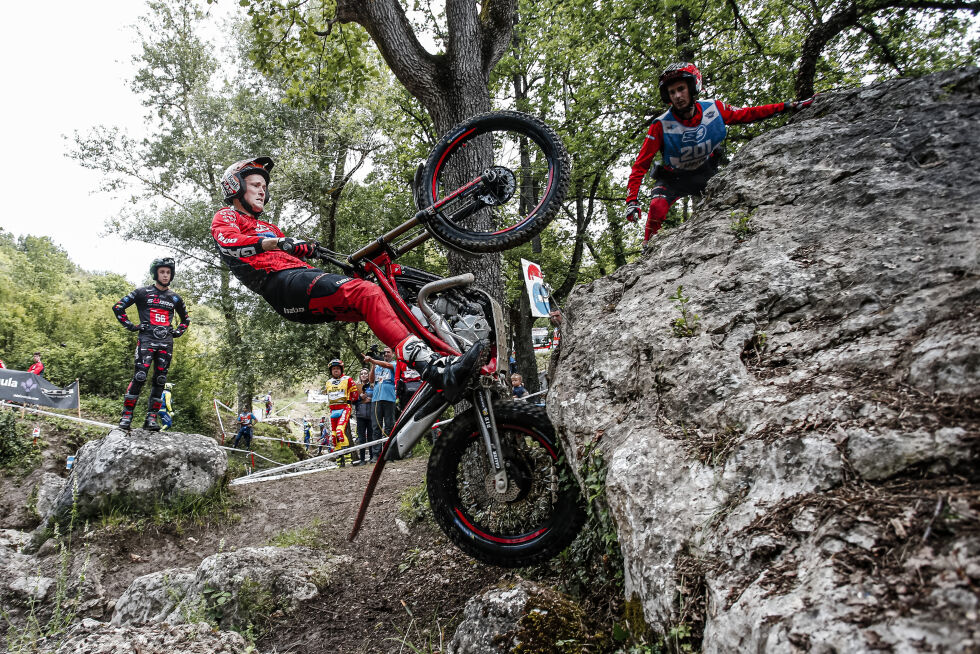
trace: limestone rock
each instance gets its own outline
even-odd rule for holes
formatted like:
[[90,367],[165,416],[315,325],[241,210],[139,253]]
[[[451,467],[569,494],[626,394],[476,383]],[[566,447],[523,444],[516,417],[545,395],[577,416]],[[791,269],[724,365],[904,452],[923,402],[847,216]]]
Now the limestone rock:
[[220,484],[227,468],[227,457],[213,439],[198,435],[175,432],[154,432],[138,429],[129,432],[114,428],[106,437],[86,443],[79,452],[73,470],[50,509],[29,548],[33,552],[43,543],[43,535],[53,524],[66,522],[75,503],[79,520],[95,517],[112,508],[119,508],[132,513],[149,512],[159,503],[189,496],[206,494]]
[[518,648],[522,651],[543,654],[558,654],[567,650],[558,644],[562,641],[576,642],[587,646],[591,638],[587,627],[588,621],[581,608],[568,598],[550,589],[525,580],[507,588],[494,588],[470,599],[465,606],[463,618],[447,648],[448,654],[506,654]]
[[37,485],[37,495],[34,510],[39,517],[44,518],[50,513],[58,497],[65,486],[65,479],[53,473],[45,472],[42,476],[40,481]]
[[64,642],[59,646],[54,645],[47,647],[43,642],[39,644],[38,651],[43,654],[243,654],[256,652],[239,633],[213,630],[207,623],[188,625],[155,625],[148,627],[115,627],[109,624],[89,619],[85,619],[73,628]]
[[251,623],[266,619],[276,611],[291,612],[302,602],[316,597],[337,568],[351,562],[350,556],[336,556],[305,547],[278,548],[269,546],[219,553],[205,558],[196,570],[174,569],[150,574],[136,579],[117,601],[112,619],[112,625],[139,625],[164,621],[177,624],[207,620],[226,628],[245,628]]
[[149,574],[136,578],[122,595],[116,601],[111,621],[113,626],[130,625],[140,625],[164,622],[175,607],[185,596],[194,579],[194,570],[186,568],[174,568]]
[[[980,380],[980,166],[980,71],[974,68],[819,96],[811,108],[746,145],[714,180],[689,222],[655,237],[652,253],[571,295],[547,409],[577,470],[587,444],[598,438],[608,474],[606,496],[618,528],[626,569],[626,596],[640,596],[647,622],[664,631],[688,619],[705,653],[741,651],[949,651],[980,646],[977,622],[978,460]],[[671,299],[682,286],[690,337],[675,336],[680,304]],[[731,227],[738,216],[749,218],[749,232]],[[959,564],[960,576],[942,573]]]

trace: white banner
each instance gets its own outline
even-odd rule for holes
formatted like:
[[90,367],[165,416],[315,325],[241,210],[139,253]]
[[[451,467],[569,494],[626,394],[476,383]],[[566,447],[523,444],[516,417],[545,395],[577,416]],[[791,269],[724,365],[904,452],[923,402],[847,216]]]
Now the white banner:
[[521,259],[522,267],[527,290],[530,301],[531,315],[535,317],[548,317],[551,310],[549,296],[549,294],[544,284],[543,276],[538,265],[525,259]]

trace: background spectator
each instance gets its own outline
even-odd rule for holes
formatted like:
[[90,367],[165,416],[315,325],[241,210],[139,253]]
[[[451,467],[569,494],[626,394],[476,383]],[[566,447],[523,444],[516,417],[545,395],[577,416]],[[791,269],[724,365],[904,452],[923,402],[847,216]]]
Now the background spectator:
[[[355,411],[357,435],[357,444],[361,445],[370,441],[373,435],[372,407],[373,391],[373,386],[370,382],[370,373],[366,368],[360,371],[358,386],[359,390],[359,399],[355,406]],[[376,458],[374,451],[377,446],[373,446],[368,450],[358,450],[359,461],[354,463],[364,463],[367,456],[367,463],[373,463]]]
[[41,353],[36,351],[33,355],[33,361],[32,365],[28,368],[28,372],[34,374],[38,375],[42,375],[44,369],[44,365],[41,360]]
[[[383,360],[376,359],[368,355],[364,355],[364,362],[373,366],[369,374],[369,382],[374,385],[372,404],[373,434],[374,440],[385,438],[391,433],[395,420],[395,411],[396,391],[394,379],[395,366],[392,362],[393,353],[391,347],[385,347],[383,351]],[[372,460],[380,454],[380,444],[372,447]]]
[[512,396],[519,399],[527,395],[527,391],[522,384],[523,380],[521,374],[514,374],[511,376],[512,390]]

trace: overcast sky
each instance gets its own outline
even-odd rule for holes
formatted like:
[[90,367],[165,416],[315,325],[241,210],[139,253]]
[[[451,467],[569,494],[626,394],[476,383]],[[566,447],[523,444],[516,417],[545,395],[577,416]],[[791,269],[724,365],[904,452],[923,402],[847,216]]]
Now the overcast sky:
[[149,263],[155,256],[173,254],[155,247],[103,235],[106,219],[117,214],[124,201],[96,191],[100,184],[99,174],[66,157],[74,131],[85,131],[100,124],[125,128],[131,136],[140,137],[145,111],[127,85],[135,70],[131,60],[138,51],[133,25],[146,8],[141,0],[103,0],[87,3],[56,1],[39,4],[23,2],[5,4],[2,33],[4,102],[0,102],[5,165],[2,174],[7,181],[4,209],[0,214],[0,228],[18,235],[47,235],[67,251],[72,260],[86,270],[120,272],[136,285],[146,280]]

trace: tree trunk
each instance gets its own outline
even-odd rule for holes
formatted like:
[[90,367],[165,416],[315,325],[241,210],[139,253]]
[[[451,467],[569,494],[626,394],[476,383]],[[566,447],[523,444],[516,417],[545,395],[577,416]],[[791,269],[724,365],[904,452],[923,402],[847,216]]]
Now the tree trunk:
[[344,185],[344,178],[346,174],[346,162],[349,150],[346,146],[341,146],[336,155],[334,166],[334,172],[328,192],[328,200],[325,219],[326,227],[326,247],[331,250],[337,251],[337,229],[336,216],[340,198]]
[[[401,3],[397,0],[337,0],[337,19],[341,22],[358,22],[369,33],[389,67],[406,89],[423,104],[432,119],[437,132],[442,135],[463,120],[490,109],[489,75],[510,43],[517,0],[487,0],[480,5],[472,0],[447,0],[445,11],[448,35],[446,53],[435,55],[427,52],[418,39]],[[478,284],[503,304],[500,255],[493,254],[470,257],[451,251],[447,257],[451,274],[473,272]],[[475,228],[490,229],[488,212],[469,219]]]
[[524,385],[530,394],[540,390],[538,379],[538,370],[533,347],[531,332],[535,319],[531,314],[530,302],[524,284],[523,270],[521,276],[522,286],[520,295],[509,310],[512,325],[513,345],[518,369],[524,380]]
[[616,269],[627,264],[624,243],[624,235],[622,219],[613,206],[607,204],[606,207],[610,238],[613,251],[613,260]]
[[249,365],[249,358],[244,343],[242,333],[230,288],[230,270],[222,263],[220,271],[220,305],[225,324],[226,340],[231,358],[230,364],[232,368],[236,387],[236,396],[238,412],[251,411],[255,380],[254,373]]
[[694,60],[695,52],[693,45],[693,22],[688,8],[684,7],[675,13],[675,41],[680,60],[687,62],[691,62]]
[[841,11],[831,16],[826,22],[818,24],[807,36],[802,47],[800,61],[797,71],[795,83],[795,93],[797,99],[805,99],[811,97],[814,93],[814,82],[817,64],[823,49],[831,40],[845,30],[856,25],[858,21],[858,10],[856,4],[852,3]]

